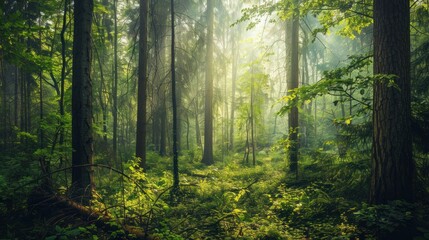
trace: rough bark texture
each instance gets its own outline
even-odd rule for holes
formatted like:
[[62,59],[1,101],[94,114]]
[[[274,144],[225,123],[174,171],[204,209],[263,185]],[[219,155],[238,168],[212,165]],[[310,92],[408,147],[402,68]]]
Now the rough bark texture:
[[72,105],[72,145],[73,149],[72,162],[73,167],[72,172],[73,195],[78,198],[84,204],[88,204],[92,196],[93,183],[92,178],[92,167],[88,166],[82,167],[79,165],[92,164],[93,159],[92,112],[92,85],[90,73],[91,71],[91,31],[93,7],[93,0],[76,0],[74,3],[74,29],[73,50]]
[[205,165],[210,165],[214,163],[213,154],[213,27],[214,23],[213,2],[215,0],[207,0],[207,20],[208,26],[207,26],[206,49],[207,53],[206,58],[206,63],[205,96],[205,111],[204,144],[204,153],[202,161]]
[[137,124],[136,149],[136,157],[141,159],[141,166],[144,170],[146,166],[146,113],[147,75],[147,55],[148,57],[147,48],[147,27],[148,5],[148,0],[140,0],[140,17],[139,50],[138,80],[138,91]]
[[374,0],[374,74],[393,74],[396,86],[389,86],[389,80],[385,78],[374,81],[373,136],[372,179],[371,184],[370,201],[377,204],[399,199],[411,201],[413,197],[414,163],[412,157],[412,147],[410,123],[411,116],[410,103],[410,37],[409,26],[410,20],[409,1],[399,0]]

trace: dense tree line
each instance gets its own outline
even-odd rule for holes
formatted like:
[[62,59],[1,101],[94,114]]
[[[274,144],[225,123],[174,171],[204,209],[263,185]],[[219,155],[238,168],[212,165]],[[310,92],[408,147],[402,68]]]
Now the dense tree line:
[[[0,3],[0,113],[0,155],[4,169],[0,171],[1,200],[0,215],[29,217],[34,225],[36,220],[22,213],[26,210],[41,209],[36,215],[43,217],[43,202],[74,209],[82,222],[91,209],[97,217],[105,211],[105,221],[118,222],[116,230],[104,227],[103,234],[123,228],[125,238],[144,232],[145,236],[200,238],[204,236],[216,238],[250,236],[263,239],[272,235],[274,239],[333,237],[346,234],[348,238],[409,239],[428,234],[427,218],[429,130],[428,123],[428,36],[429,6],[427,1],[376,0],[330,1],[310,0],[255,1],[185,0],[129,0],[80,0],[70,1],[8,0]],[[13,226],[2,233],[23,238]],[[329,221],[318,216],[317,210],[333,214]],[[389,215],[392,210],[385,227],[378,216]],[[258,223],[260,231],[255,233],[250,225]],[[64,221],[56,226],[74,229]],[[182,220],[190,224],[189,228],[177,225]],[[88,234],[96,230],[84,229],[79,234]],[[326,232],[317,224],[327,222]],[[135,234],[128,225],[142,230]],[[266,222],[260,220],[270,215],[274,217]],[[57,215],[66,214],[60,206]],[[69,233],[55,230],[57,235]]]

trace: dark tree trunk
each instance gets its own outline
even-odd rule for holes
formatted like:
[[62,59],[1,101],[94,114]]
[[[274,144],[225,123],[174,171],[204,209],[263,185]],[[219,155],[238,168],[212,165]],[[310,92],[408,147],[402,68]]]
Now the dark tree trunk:
[[206,52],[206,68],[205,91],[205,116],[204,139],[204,153],[202,161],[205,165],[210,165],[214,163],[213,154],[213,36],[214,14],[214,0],[207,0],[207,23]]
[[[39,145],[40,149],[44,149],[46,144],[45,143],[45,133],[43,128],[44,114],[44,103],[43,98],[44,100],[43,75],[43,71],[39,70],[38,76],[39,84],[39,136]],[[44,180],[43,181],[44,188],[48,191],[52,189],[51,185],[50,166],[50,161],[46,159],[46,157],[44,154],[39,157],[39,163],[41,167],[41,170],[42,174],[46,176]],[[39,32],[39,39],[38,48],[37,50],[39,54],[41,54],[42,46],[42,33],[40,29]],[[40,21],[39,19],[39,26],[41,26]]]
[[[64,105],[65,85],[66,71],[67,64],[66,55],[66,44],[65,35],[67,28],[67,17],[69,5],[69,1],[65,0],[64,3],[62,27],[60,35],[61,43],[61,59],[62,63],[61,72],[60,87],[60,91],[59,108],[61,119],[65,119],[64,118],[65,114]],[[60,147],[63,145],[64,141],[64,121],[62,120],[60,122],[59,139],[59,143]],[[61,163],[62,161],[62,157],[60,161]]]
[[[199,123],[198,112],[198,106],[196,111],[195,118],[195,124],[196,138],[196,142],[197,146],[201,147],[202,145],[200,129]],[[198,105],[197,103],[196,105]]]
[[117,7],[117,0],[113,0],[114,22],[114,42],[113,46],[114,50],[114,65],[113,74],[114,74],[112,91],[113,105],[113,109],[112,113],[113,117],[113,130],[112,143],[113,157],[114,163],[119,165],[117,162],[117,154],[118,122],[118,98],[117,94],[118,90],[118,40]]
[[19,127],[20,123],[19,122],[20,110],[19,105],[20,107],[19,100],[20,99],[19,97],[20,79],[20,72],[18,68],[19,67],[15,67],[15,75],[14,94],[14,123],[15,127]]
[[147,49],[147,32],[148,0],[140,0],[140,17],[139,50],[138,80],[138,94],[137,125],[136,148],[136,157],[141,158],[141,167],[145,170],[146,164],[146,114],[147,74],[147,58],[148,54]]
[[160,146],[159,154],[162,156],[166,156],[167,154],[167,118],[166,99],[165,92],[162,93],[162,95],[160,105],[161,106],[160,109],[161,112],[160,117],[160,127],[159,131],[160,137],[160,143],[159,148]]
[[177,119],[177,148],[179,152],[181,151],[182,147],[182,126],[183,112],[184,114],[182,107],[182,87],[181,89],[182,84],[180,80],[180,78],[177,78],[179,79],[175,82],[178,82],[178,86],[176,89],[176,99]]
[[168,68],[166,62],[166,51],[167,47],[165,43],[167,34],[167,26],[168,12],[166,11],[166,7],[171,2],[168,0],[151,1],[151,22],[153,39],[154,55],[155,65],[153,86],[154,84],[153,97],[155,104],[153,119],[154,123],[153,127],[153,142],[156,150],[164,157],[167,153],[167,114],[166,103],[167,97],[166,93],[167,89],[166,76]]
[[92,167],[88,166],[83,167],[82,165],[92,164],[93,160],[92,111],[92,85],[90,73],[91,71],[91,31],[93,7],[93,0],[75,0],[74,7],[74,31],[73,48],[72,107],[72,145],[73,149],[72,160],[72,178],[73,190],[72,194],[85,204],[88,205],[92,195],[93,186],[92,173]]
[[410,99],[410,22],[409,1],[399,0],[374,0],[374,75],[383,74],[393,74],[396,87],[390,85],[388,77],[377,78],[374,83],[373,104],[373,141],[372,174],[370,197],[370,202],[378,204],[398,199],[413,201],[413,183],[415,176],[415,168],[412,156],[412,147],[410,123],[411,116]]
[[176,85],[175,62],[175,33],[174,2],[175,1],[171,0],[171,10],[170,8],[171,14],[171,73],[172,99],[173,121],[173,131],[172,129],[173,135],[173,193],[177,193],[179,189],[179,179],[178,158],[179,154],[178,145],[178,117],[177,108],[176,89]]
[[202,145],[201,136],[199,122],[199,98],[198,94],[199,88],[199,78],[197,78],[196,81],[196,85],[197,93],[195,97],[195,125],[196,143],[198,147],[201,147]]
[[186,142],[187,150],[190,150],[190,144],[189,140],[190,130],[190,123],[189,116],[190,115],[186,114]]
[[[7,108],[8,104],[7,103],[7,95],[6,97],[7,91],[7,84],[5,76],[5,69],[3,57],[3,53],[0,49],[0,81],[2,88],[2,105],[1,103],[2,111],[2,125],[3,127],[1,128],[2,132],[2,147],[1,151],[7,149],[7,145],[8,141],[7,142],[8,134],[8,123],[7,118],[8,120]],[[1,45],[1,41],[0,39],[0,43]]]

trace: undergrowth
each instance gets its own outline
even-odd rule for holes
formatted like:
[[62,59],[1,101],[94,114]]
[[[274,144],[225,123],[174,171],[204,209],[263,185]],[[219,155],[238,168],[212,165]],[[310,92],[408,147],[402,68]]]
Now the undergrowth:
[[[140,169],[138,159],[131,160],[124,164],[124,177],[107,169],[97,169],[97,185],[93,209],[111,216],[113,228],[106,229],[83,219],[70,221],[70,217],[51,215],[47,217],[37,217],[30,207],[21,202],[22,207],[14,211],[19,214],[13,222],[4,224],[0,234],[8,239],[133,239],[133,235],[126,232],[121,227],[125,225],[140,228],[156,239],[375,239],[379,235],[413,223],[415,239],[429,239],[428,210],[424,205],[393,202],[387,205],[374,206],[366,204],[370,173],[369,156],[355,154],[339,160],[335,155],[318,156],[319,152],[301,156],[299,178],[287,174],[287,166],[281,157],[283,153],[267,150],[258,154],[257,166],[244,164],[240,155],[232,155],[212,166],[208,167],[199,164],[199,155],[191,151],[185,152],[180,159],[181,183],[180,192],[171,197],[171,162],[169,158],[150,153],[148,159],[150,170],[145,173]],[[6,189],[6,182],[8,175],[0,175],[0,185],[4,194]],[[2,216],[10,216],[10,211],[3,203],[0,207]],[[29,221],[17,225],[20,217]],[[17,228],[25,229],[20,232]]]

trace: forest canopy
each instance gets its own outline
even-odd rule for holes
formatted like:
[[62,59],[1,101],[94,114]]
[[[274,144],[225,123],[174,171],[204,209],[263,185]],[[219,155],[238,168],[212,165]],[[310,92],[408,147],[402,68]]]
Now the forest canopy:
[[0,239],[429,239],[429,2],[424,0],[146,0],[7,0],[0,2],[0,178]]

